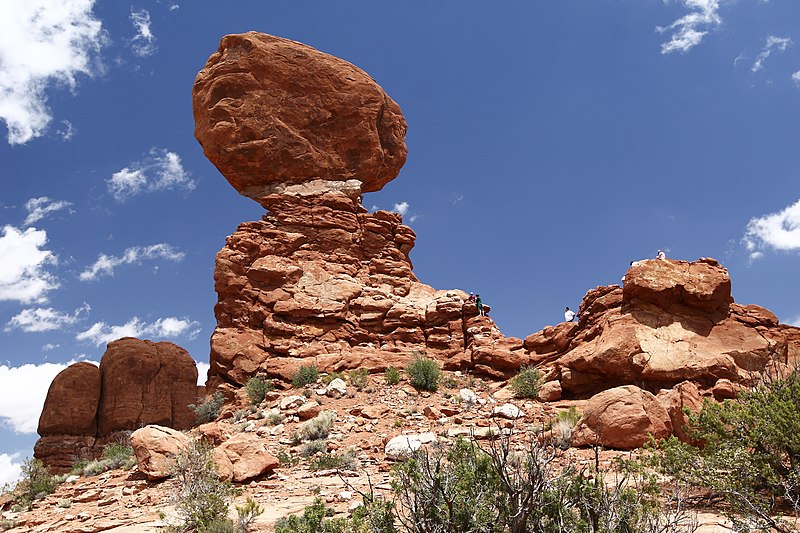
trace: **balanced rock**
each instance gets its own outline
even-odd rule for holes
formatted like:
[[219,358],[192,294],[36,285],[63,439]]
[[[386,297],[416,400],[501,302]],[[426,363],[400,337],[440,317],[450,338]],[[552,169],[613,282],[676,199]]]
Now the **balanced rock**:
[[673,432],[669,414],[654,395],[635,386],[630,385],[610,389],[593,396],[586,406],[583,416],[574,429],[572,435],[572,444],[578,447],[599,444],[606,447],[627,450],[642,447],[651,435],[656,439],[669,437]]
[[255,32],[227,35],[196,78],[193,89],[193,107],[195,122],[195,135],[209,159],[241,194],[256,199],[290,186],[314,180],[329,182],[351,182],[345,186],[366,192],[379,190],[397,175],[406,158],[405,134],[407,127],[399,107],[370,76],[350,63],[291,40]]

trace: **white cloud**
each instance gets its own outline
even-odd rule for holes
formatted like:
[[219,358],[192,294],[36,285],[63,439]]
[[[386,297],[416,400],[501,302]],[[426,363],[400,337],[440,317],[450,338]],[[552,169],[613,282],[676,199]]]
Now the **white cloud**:
[[62,127],[55,132],[65,141],[69,141],[77,132],[77,130],[69,120],[61,120]]
[[746,248],[750,254],[750,259],[755,260],[763,257],[763,251],[769,249],[781,251],[789,251],[800,250],[800,199],[779,212],[752,218],[747,225],[743,239]]
[[169,6],[169,10],[172,11],[177,11],[180,7],[180,5],[178,4],[172,4]]
[[155,37],[151,30],[151,21],[149,12],[145,9],[137,11],[131,9],[130,19],[137,33],[131,40],[131,48],[136,55],[143,58],[151,56],[156,52],[157,48],[155,44]]
[[134,163],[113,174],[107,181],[108,192],[118,201],[122,202],[135,195],[147,192],[151,192],[169,189],[184,189],[190,191],[195,188],[195,182],[189,178],[189,174],[182,166],[180,157],[176,153],[161,149],[154,148],[143,161]]
[[770,35],[767,39],[764,47],[757,57],[751,68],[751,72],[755,73],[763,69],[763,63],[772,53],[773,49],[777,49],[779,51],[786,51],[793,43],[791,39],[787,37],[778,37]]
[[57,211],[71,207],[73,203],[62,200],[52,200],[48,197],[30,198],[25,204],[25,208],[28,214],[22,226],[29,226],[37,222],[46,216]]
[[401,215],[406,215],[410,206],[411,205],[407,202],[403,201],[404,202],[396,203],[394,204],[393,211],[400,214]]
[[52,308],[35,308],[25,309],[11,318],[4,330],[9,331],[15,329],[20,329],[26,332],[43,332],[55,330],[74,324],[85,314],[89,312],[91,308],[88,304],[84,304],[71,314],[61,312]]
[[94,18],[92,11],[94,0],[4,0],[0,26],[0,115],[8,129],[8,143],[23,144],[45,132],[52,119],[52,114],[46,103],[46,90],[52,86],[75,88],[77,84],[76,76],[80,74],[91,76],[101,70],[98,60],[100,50],[107,40],[100,21]]
[[60,347],[60,344],[56,344],[48,343],[44,345],[41,347],[42,351],[51,351],[56,349]]
[[204,386],[207,378],[207,374],[210,367],[209,363],[200,362],[196,362],[198,373],[198,378],[197,382],[198,386]]
[[47,300],[46,293],[51,290],[58,288],[59,284],[54,275],[46,271],[46,266],[57,263],[57,257],[50,251],[41,248],[47,243],[46,231],[29,228],[22,232],[16,228],[6,225],[0,238],[0,301],[13,300],[25,303],[39,303]]
[[791,77],[794,82],[800,87],[800,70],[793,73]]
[[123,337],[149,337],[159,340],[166,338],[172,338],[185,337],[189,339],[194,339],[200,333],[199,322],[173,317],[161,318],[149,324],[142,321],[136,316],[123,325],[111,326],[104,322],[97,322],[88,329],[76,335],[76,340],[90,342],[98,346]]
[[669,26],[655,28],[660,33],[672,31],[670,41],[662,44],[660,53],[665,54],[677,51],[684,53],[702,42],[709,29],[713,29],[721,25],[722,21],[718,13],[719,9],[719,0],[681,0],[683,5],[690,10],[688,14],[678,19]]
[[179,251],[169,244],[163,243],[153,245],[144,247],[140,246],[131,247],[125,250],[121,256],[109,256],[102,253],[95,262],[95,263],[79,274],[80,280],[87,281],[94,280],[103,276],[113,276],[115,269],[121,265],[130,264],[140,264],[144,260],[148,260],[163,259],[175,262],[179,262],[184,259],[185,253]]
[[13,486],[18,480],[21,474],[21,470],[22,462],[17,460],[21,457],[19,453],[11,454],[1,453],[0,456],[0,489],[7,484]]
[[15,432],[27,434],[36,432],[39,418],[50,384],[57,374],[75,361],[67,363],[44,363],[40,365],[27,364],[17,367],[0,365],[0,421]]

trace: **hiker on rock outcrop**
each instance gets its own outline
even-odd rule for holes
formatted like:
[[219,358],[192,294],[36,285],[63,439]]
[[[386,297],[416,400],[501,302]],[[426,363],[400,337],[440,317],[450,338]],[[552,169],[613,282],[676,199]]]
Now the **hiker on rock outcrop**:
[[564,311],[564,316],[565,322],[573,322],[576,317],[577,316],[575,312],[573,311],[567,306]]
[[661,260],[665,260],[666,258],[665,254],[662,250],[658,250],[657,255],[657,259]]
[[483,304],[481,298],[479,294],[475,295],[475,304],[477,309],[480,316],[485,316],[485,313]]
[[471,303],[475,302],[475,294],[472,292],[470,292],[469,296],[467,300],[467,301]]

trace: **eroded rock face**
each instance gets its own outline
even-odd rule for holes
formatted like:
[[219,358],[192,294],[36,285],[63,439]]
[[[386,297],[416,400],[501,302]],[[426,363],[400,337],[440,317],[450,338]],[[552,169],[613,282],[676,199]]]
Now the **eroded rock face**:
[[100,365],[100,373],[102,377],[102,395],[98,409],[98,430],[100,435],[106,435],[118,431],[136,428],[149,424],[156,424],[185,430],[193,425],[196,415],[187,405],[195,403],[197,390],[197,371],[195,362],[185,350],[170,342],[154,342],[132,338],[124,338],[109,343]]
[[67,367],[56,376],[50,386],[40,418],[37,432],[40,436],[63,435],[95,435],[97,427],[97,412],[101,391],[101,377],[99,368],[93,364],[86,362],[78,362]]
[[197,77],[193,89],[195,135],[209,159],[241,194],[258,199],[287,186],[318,179],[336,182],[356,181],[349,184],[366,192],[379,190],[388,182],[396,177],[406,158],[405,134],[407,127],[399,107],[370,76],[350,63],[291,40],[255,32],[224,36],[217,52],[212,55]]
[[154,342],[132,338],[125,338],[109,343],[99,367],[87,362],[75,363],[59,373],[51,385],[40,418],[38,432],[41,437],[35,446],[34,456],[44,462],[54,472],[68,471],[77,459],[98,457],[104,445],[122,438],[119,434],[129,432],[148,424],[157,424],[179,429],[187,429],[193,425],[196,414],[187,406],[197,401],[197,369],[194,361],[186,351],[171,342]]
[[796,329],[778,325],[776,317],[765,309],[753,305],[743,306],[732,302],[728,272],[712,258],[694,262],[658,260],[639,261],[627,271],[624,289],[617,286],[601,287],[588,292],[581,305],[579,323],[568,323],[545,329],[525,339],[525,346],[530,352],[530,363],[542,365],[560,380],[563,390],[570,394],[586,395],[617,385],[640,384],[654,392],[688,380],[706,389],[723,379],[746,383],[753,373],[774,362],[786,363],[797,348],[797,341],[791,332]]
[[218,325],[211,339],[211,366],[208,383],[212,388],[224,381],[240,385],[259,372],[288,380],[300,365],[314,364],[323,371],[363,368],[379,372],[392,365],[400,367],[421,351],[440,360],[447,369],[468,368],[470,361],[465,334],[466,322],[478,313],[473,306],[464,305],[468,295],[462,291],[439,291],[416,280],[408,254],[414,244],[415,232],[402,224],[400,215],[383,211],[368,214],[358,199],[339,191],[329,191],[314,196],[272,195],[261,200],[270,210],[261,221],[242,223],[216,257],[215,284],[219,297],[215,310]]

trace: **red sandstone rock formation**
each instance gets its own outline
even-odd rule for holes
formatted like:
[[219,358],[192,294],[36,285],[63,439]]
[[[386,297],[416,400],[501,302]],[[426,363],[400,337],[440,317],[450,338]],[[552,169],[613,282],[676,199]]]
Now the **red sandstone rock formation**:
[[337,181],[358,180],[363,191],[377,191],[396,176],[406,159],[405,133],[406,124],[399,107],[366,73],[349,63],[297,42],[256,32],[225,36],[196,79],[193,90],[193,108],[196,125],[195,134],[206,155],[241,194],[257,199],[286,185],[317,179]]
[[178,429],[185,429],[193,426],[195,415],[188,405],[196,402],[197,393],[197,371],[194,361],[185,350],[169,342],[154,342],[132,338],[124,338],[109,343],[98,368],[90,363],[82,362],[71,365],[57,375],[50,387],[40,419],[38,431],[40,437],[35,446],[34,455],[55,471],[68,470],[77,459],[100,455],[104,444],[114,440],[117,432],[134,430],[146,424],[159,424]]
[[626,273],[624,289],[617,286],[601,287],[588,292],[581,305],[579,323],[566,323],[547,328],[526,338],[525,346],[530,352],[530,363],[543,366],[560,379],[563,389],[573,394],[594,393],[617,385],[638,384],[654,392],[688,380],[708,389],[721,379],[744,383],[772,362],[788,363],[800,347],[796,328],[780,325],[773,314],[759,306],[734,304],[730,294],[730,279],[726,269],[711,258],[694,262],[658,260],[639,261]]

